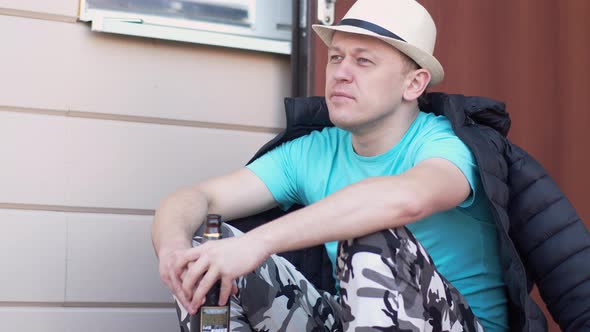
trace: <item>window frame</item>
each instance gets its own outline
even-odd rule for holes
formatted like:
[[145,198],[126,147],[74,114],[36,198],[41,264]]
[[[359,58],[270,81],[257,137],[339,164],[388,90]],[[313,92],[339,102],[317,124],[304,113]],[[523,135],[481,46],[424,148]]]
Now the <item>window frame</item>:
[[259,31],[255,31],[260,25],[256,20],[267,15],[277,16],[266,5],[264,0],[252,0],[255,8],[252,14],[252,27],[168,17],[141,13],[93,8],[89,8],[87,0],[80,0],[79,20],[85,22],[91,22],[91,31],[120,34],[185,42],[218,46],[290,55],[292,50],[291,41],[291,25],[276,23],[276,31],[264,30],[267,34],[280,35],[280,38],[272,38],[268,36],[261,36]]

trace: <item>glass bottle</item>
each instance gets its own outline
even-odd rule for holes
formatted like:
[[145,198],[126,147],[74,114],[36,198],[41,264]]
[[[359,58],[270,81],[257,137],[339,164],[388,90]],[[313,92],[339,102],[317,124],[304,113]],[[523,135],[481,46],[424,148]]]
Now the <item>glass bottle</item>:
[[[191,315],[190,320],[190,332],[229,332],[230,311],[229,300],[223,305],[218,305],[221,285],[219,279],[211,288],[206,295],[204,304],[199,309],[195,315]],[[206,219],[205,230],[203,237],[204,242],[218,240],[222,238],[221,225],[221,215],[209,214]]]

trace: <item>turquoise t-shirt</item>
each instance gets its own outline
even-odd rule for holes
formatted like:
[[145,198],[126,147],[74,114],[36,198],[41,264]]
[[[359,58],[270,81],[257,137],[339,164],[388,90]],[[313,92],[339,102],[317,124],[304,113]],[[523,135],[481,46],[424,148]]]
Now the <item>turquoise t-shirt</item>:
[[[281,145],[259,158],[248,166],[267,186],[282,209],[287,209],[293,204],[309,205],[349,185],[369,177],[393,175],[399,175],[427,158],[443,158],[452,162],[463,172],[470,184],[472,191],[469,197],[457,207],[428,217],[407,225],[431,256],[440,273],[444,276],[462,293],[487,331],[506,331],[508,325],[507,300],[500,259],[496,230],[489,208],[489,204],[482,190],[478,172],[472,153],[454,133],[446,117],[420,112],[401,140],[388,151],[380,155],[369,157],[360,156],[353,150],[350,132],[334,127],[324,129]],[[326,243],[327,253],[335,267],[337,242]]]

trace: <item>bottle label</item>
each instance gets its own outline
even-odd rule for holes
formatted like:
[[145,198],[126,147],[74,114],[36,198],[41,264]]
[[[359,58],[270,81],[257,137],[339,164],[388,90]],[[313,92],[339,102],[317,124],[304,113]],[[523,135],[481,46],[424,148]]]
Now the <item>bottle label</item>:
[[202,306],[201,309],[201,331],[206,332],[229,332],[229,306]]

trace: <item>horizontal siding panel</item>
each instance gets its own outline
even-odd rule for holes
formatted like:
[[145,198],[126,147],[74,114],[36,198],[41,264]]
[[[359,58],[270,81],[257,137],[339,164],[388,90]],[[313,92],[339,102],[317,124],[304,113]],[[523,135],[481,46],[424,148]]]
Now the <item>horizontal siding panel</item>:
[[158,264],[151,243],[151,227],[153,216],[143,216],[71,213],[14,210],[0,210],[0,263],[5,267],[0,285],[0,302],[25,302],[34,303],[45,302],[70,303],[172,303],[171,292],[159,281]]
[[185,186],[212,176],[224,174],[242,167],[259,148],[275,135],[268,133],[251,132],[166,125],[100,120],[43,115],[0,112],[0,151],[4,159],[0,180],[4,185],[0,187],[0,202],[69,206],[134,209],[155,209],[163,196],[181,186]]
[[[66,219],[64,213],[26,211],[0,210],[0,266],[2,266],[2,276],[0,284],[0,301],[25,302],[63,302],[65,290],[66,263]],[[0,318],[0,331],[16,331],[1,328],[3,320]]]
[[67,174],[65,168],[65,145],[67,141],[66,130],[66,121],[58,117],[0,112],[0,156],[2,156],[2,167],[0,173],[0,202],[38,203],[45,202],[44,204],[58,204],[65,203]]
[[3,50],[0,56],[0,72],[3,78],[0,82],[0,106],[127,115],[279,128],[284,127],[283,98],[289,94],[290,85],[289,58],[285,56],[232,49],[92,32],[87,25],[82,23],[72,24],[5,16],[0,18],[0,31],[19,31],[3,35]]
[[178,325],[174,309],[158,309],[108,308],[57,308],[17,307],[13,308],[5,307],[0,307],[0,331],[39,332],[77,332],[81,331],[88,332],[155,332],[178,331]]
[[152,217],[146,216],[79,214],[68,214],[68,263],[66,293],[66,302],[97,302],[172,303],[172,295],[160,281],[158,271],[158,263],[151,244],[151,231]]
[[0,10],[4,9],[8,9],[33,12],[41,14],[59,15],[63,16],[74,17],[78,17],[78,12],[79,0],[53,0],[49,1],[29,0],[0,0]]

